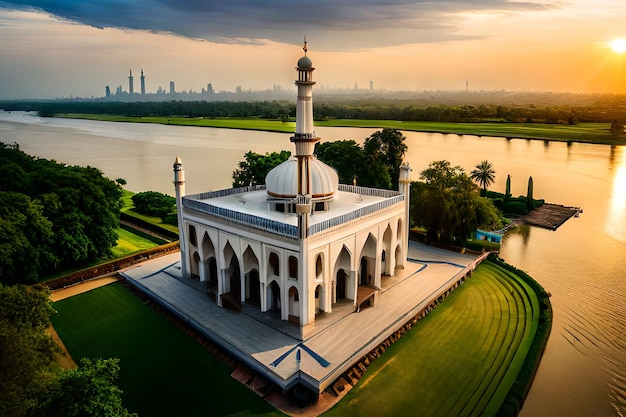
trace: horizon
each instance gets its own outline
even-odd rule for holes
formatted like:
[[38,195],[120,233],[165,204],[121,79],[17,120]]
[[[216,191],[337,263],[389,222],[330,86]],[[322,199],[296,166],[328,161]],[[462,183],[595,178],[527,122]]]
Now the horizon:
[[0,100],[103,98],[108,85],[113,96],[118,87],[128,92],[128,74],[132,69],[135,93],[140,92],[140,75],[142,68],[146,77],[146,93],[154,94],[160,86],[168,93],[170,80],[175,82],[177,92],[201,92],[210,82],[216,92],[258,92],[293,88],[295,62],[301,57],[304,37],[308,40],[308,54],[315,66],[316,89],[337,90],[368,90],[371,81],[376,92],[466,91],[500,91],[534,93],[601,94],[626,94],[625,4],[619,5],[610,0],[540,3],[478,0],[470,5],[453,2],[420,2],[400,0],[382,7],[367,0],[356,0],[340,5],[324,0],[317,6],[301,1],[286,9],[279,1],[267,4],[246,0],[236,5],[186,2],[173,9],[166,0],[123,1],[111,4],[80,6],[43,0],[17,1],[0,0],[0,52],[4,58],[0,63]]

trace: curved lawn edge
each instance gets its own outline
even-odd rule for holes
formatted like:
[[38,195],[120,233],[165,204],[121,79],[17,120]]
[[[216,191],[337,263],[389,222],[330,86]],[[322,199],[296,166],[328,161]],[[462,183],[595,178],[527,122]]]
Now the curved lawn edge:
[[519,282],[535,294],[538,300],[539,314],[537,321],[537,327],[533,338],[528,349],[526,357],[516,375],[517,375],[496,414],[497,417],[506,417],[517,416],[521,409],[532,384],[533,380],[538,368],[551,331],[552,321],[552,308],[549,299],[549,295],[541,285],[525,272],[507,263],[502,259],[498,257],[496,253],[490,253],[488,260],[508,271],[512,273],[511,276],[519,279]]

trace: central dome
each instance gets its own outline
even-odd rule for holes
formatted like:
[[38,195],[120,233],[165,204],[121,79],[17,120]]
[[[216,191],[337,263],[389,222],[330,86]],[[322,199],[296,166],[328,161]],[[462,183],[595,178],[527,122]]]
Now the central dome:
[[[270,196],[277,198],[295,198],[298,193],[298,163],[296,159],[292,157],[291,158],[277,166],[268,173],[265,180],[267,192]],[[337,172],[331,167],[323,162],[314,157],[309,160],[309,168],[311,175],[311,194],[313,199],[326,199],[331,197],[338,188],[339,181]]]

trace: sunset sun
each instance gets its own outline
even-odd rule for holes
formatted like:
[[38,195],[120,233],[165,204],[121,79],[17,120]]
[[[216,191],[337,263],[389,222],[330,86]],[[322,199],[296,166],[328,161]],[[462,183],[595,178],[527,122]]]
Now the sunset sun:
[[620,38],[620,39],[613,40],[610,44],[611,48],[617,53],[621,54],[625,52],[626,52],[626,40]]

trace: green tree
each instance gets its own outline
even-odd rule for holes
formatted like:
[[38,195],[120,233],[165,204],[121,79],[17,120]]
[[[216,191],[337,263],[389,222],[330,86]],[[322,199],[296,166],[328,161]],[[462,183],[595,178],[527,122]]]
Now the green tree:
[[155,191],[146,191],[144,192],[136,193],[131,197],[136,211],[140,213],[152,216],[156,216],[162,218],[175,211],[176,205],[176,201],[174,197]]
[[430,241],[459,246],[463,246],[465,242],[478,227],[491,227],[499,224],[499,213],[491,201],[479,196],[476,186],[461,167],[451,165],[449,161],[444,160],[433,162],[419,174],[423,183],[413,183],[411,194],[413,212],[411,214],[412,223],[427,228],[427,237]]
[[99,359],[91,360],[83,357],[78,368],[64,371],[46,394],[45,399],[34,413],[34,417],[80,417],[87,416],[110,417],[129,417],[134,415],[123,407],[121,396],[122,392],[116,384],[119,371],[118,359]]
[[19,285],[10,286],[0,285],[0,416],[17,417],[26,415],[35,407],[39,400],[46,392],[49,385],[56,377],[56,368],[53,360],[58,348],[47,331],[49,324],[49,316],[54,311],[50,304],[48,291]]
[[232,187],[242,187],[250,185],[260,185],[265,183],[265,178],[270,170],[287,160],[291,154],[289,151],[274,152],[263,155],[249,151],[244,156],[244,160],[239,162],[238,168],[234,170],[232,176],[233,180]]
[[15,192],[0,191],[0,282],[8,283],[27,282],[33,282],[38,278],[40,270],[53,269],[60,263],[54,248],[55,238],[53,232],[53,224],[45,217],[42,202],[34,200],[23,194]]
[[[20,150],[18,145],[8,146],[0,142],[0,173],[7,176],[0,179],[0,192],[12,192],[11,197],[16,199],[19,210],[27,218],[13,215],[12,201],[0,201],[0,210],[4,210],[2,217],[5,221],[0,227],[0,246],[4,244],[5,251],[0,254],[0,279],[4,282],[27,282],[36,276],[52,272],[59,268],[67,268],[79,266],[110,254],[110,249],[116,244],[122,193],[121,185],[103,176],[102,172],[92,167],[67,166],[50,160],[33,158]],[[36,257],[30,261],[29,270],[8,272],[12,267],[7,262],[12,250],[18,252],[26,247],[22,239],[26,239]],[[19,242],[17,249],[6,248],[7,239]],[[51,228],[53,242],[49,242],[47,228]],[[35,224],[34,233],[28,228]],[[48,224],[39,218],[45,218]],[[30,208],[25,212],[27,204]]]
[[[384,128],[383,130],[375,132],[368,138],[364,142],[363,148],[368,159],[368,163],[372,168],[382,170],[387,169],[390,182],[389,186],[371,185],[376,187],[397,189],[401,165],[408,146],[403,142],[407,139],[399,130],[391,128]],[[380,183],[385,181],[376,181]]]
[[492,164],[485,159],[475,166],[475,169],[471,171],[470,176],[471,179],[476,181],[483,189],[483,196],[486,196],[487,187],[493,183],[495,179],[495,171]]
[[535,207],[534,208],[533,189],[533,179],[531,175],[528,180],[528,184],[526,202],[526,206],[527,212],[528,212],[532,211]]
[[361,147],[353,140],[342,140],[338,141],[319,143],[316,146],[315,153],[320,160],[337,170],[339,177],[339,182],[343,184],[352,184],[355,177],[361,186],[361,177],[363,169],[365,165],[365,156]]

